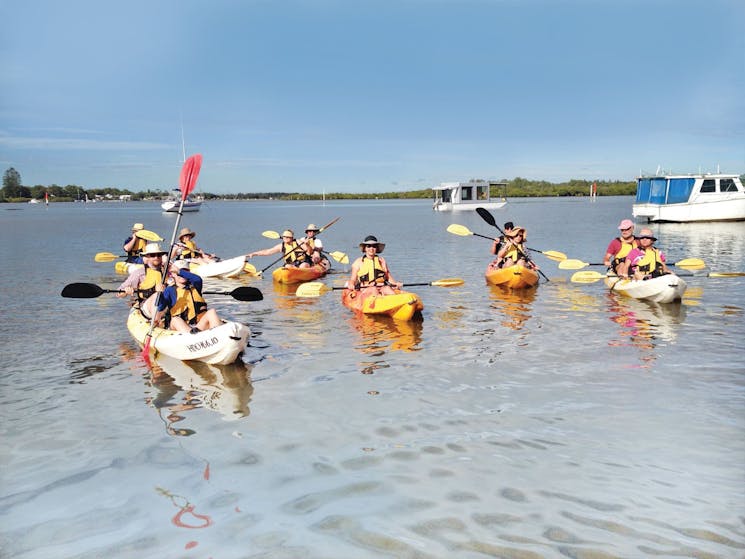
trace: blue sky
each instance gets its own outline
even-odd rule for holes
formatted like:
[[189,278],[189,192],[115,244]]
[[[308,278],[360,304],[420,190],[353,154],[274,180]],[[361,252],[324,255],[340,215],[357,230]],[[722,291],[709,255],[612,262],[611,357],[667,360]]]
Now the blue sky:
[[745,3],[740,0],[296,0],[214,0],[82,1],[4,0],[0,5],[0,169],[15,167],[26,185],[75,184],[88,188],[111,186],[136,190],[174,187],[180,174],[182,120],[187,154],[203,153],[204,162],[197,190],[216,193],[274,191],[374,192],[426,188],[443,182],[473,178],[510,179],[516,176],[558,182],[572,178],[633,180],[639,172],[653,172],[659,167],[677,172],[716,171],[745,173]]

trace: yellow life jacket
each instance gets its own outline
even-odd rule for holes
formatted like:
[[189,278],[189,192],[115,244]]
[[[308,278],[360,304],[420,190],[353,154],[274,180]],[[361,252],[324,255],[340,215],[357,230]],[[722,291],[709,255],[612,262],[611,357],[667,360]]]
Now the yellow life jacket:
[[290,243],[283,243],[283,250],[285,262],[287,264],[298,264],[305,261],[305,252],[299,245],[297,241],[294,240]]
[[183,248],[179,256],[180,259],[186,259],[193,258],[197,256],[197,247],[195,243],[190,239],[183,242],[182,244],[186,246]]
[[511,244],[506,252],[503,257],[503,260],[510,259],[514,262],[513,263],[517,262],[519,259],[524,257],[525,251],[522,244],[518,245]]
[[639,248],[638,242],[634,236],[630,241],[627,241],[621,237],[617,237],[621,244],[620,250],[615,254],[612,262],[611,263],[614,270],[617,264],[624,261],[626,257],[630,252],[634,248]]
[[662,263],[658,249],[652,247],[644,250],[644,255],[634,263],[635,269],[645,274],[661,275],[662,271]]
[[135,237],[135,242],[131,249],[127,253],[128,257],[139,257],[141,252],[147,244],[147,241],[138,237]]
[[163,282],[163,276],[161,270],[147,266],[145,268],[145,277],[139,284],[137,295],[141,301],[146,299],[155,292],[156,285]]
[[175,304],[171,307],[170,312],[171,316],[178,316],[190,324],[196,324],[201,316],[206,310],[207,304],[197,289],[188,285],[185,287],[176,287],[176,294],[177,296]]
[[388,276],[388,272],[382,265],[378,256],[373,257],[372,259],[366,256],[363,256],[361,265],[357,276],[360,286],[363,287],[370,285],[384,285]]

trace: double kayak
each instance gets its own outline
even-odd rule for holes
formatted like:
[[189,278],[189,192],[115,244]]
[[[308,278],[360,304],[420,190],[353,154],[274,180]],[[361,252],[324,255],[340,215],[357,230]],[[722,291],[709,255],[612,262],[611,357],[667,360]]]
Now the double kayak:
[[319,263],[308,268],[290,267],[281,267],[273,271],[272,276],[274,282],[282,284],[290,284],[308,282],[322,277],[327,273],[330,268],[330,262],[326,259],[322,259]]
[[676,301],[681,300],[687,286],[684,280],[674,274],[672,273],[648,279],[640,280],[622,279],[615,275],[607,275],[605,279],[605,284],[610,290],[635,299],[644,300],[659,303],[670,303]]
[[368,288],[359,290],[352,290],[346,289],[342,290],[342,303],[351,310],[367,315],[381,315],[404,321],[412,320],[415,316],[423,310],[423,304],[417,295],[408,291],[396,290],[396,294],[384,295],[379,294],[376,288]]
[[[211,364],[224,365],[234,363],[247,346],[250,333],[248,326],[237,322],[225,322],[220,326],[195,333],[183,333],[168,329],[157,327],[153,329],[150,347],[155,350],[156,358],[160,354],[180,360],[193,360]],[[147,336],[150,331],[150,320],[144,317],[138,308],[132,307],[127,322],[127,327],[133,337],[143,347]]]
[[538,283],[539,278],[538,271],[516,264],[505,268],[499,268],[489,265],[486,270],[485,275],[486,282],[491,285],[505,287],[513,289],[520,289],[532,287]]

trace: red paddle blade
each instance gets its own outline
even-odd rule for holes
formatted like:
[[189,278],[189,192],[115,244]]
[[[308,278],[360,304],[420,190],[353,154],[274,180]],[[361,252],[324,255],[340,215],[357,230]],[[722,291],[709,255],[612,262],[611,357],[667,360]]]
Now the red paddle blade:
[[187,196],[194,190],[201,167],[202,163],[202,154],[195,154],[187,159],[183,165],[180,177],[180,188],[182,195],[182,200],[186,200]]
[[142,356],[145,362],[148,366],[152,365],[150,358],[150,344],[153,336],[148,335],[144,344],[142,352]]

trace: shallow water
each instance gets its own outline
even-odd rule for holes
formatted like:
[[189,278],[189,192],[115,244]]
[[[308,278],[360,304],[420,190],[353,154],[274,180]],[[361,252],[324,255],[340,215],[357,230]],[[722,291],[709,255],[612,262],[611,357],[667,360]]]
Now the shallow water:
[[[58,293],[67,282],[87,281],[114,289],[122,279],[111,265],[93,262],[95,252],[116,251],[136,220],[170,240],[176,218],[147,203],[20,205],[0,205],[4,358],[0,377],[3,447],[0,457],[0,556],[27,558],[91,557],[512,557],[743,557],[745,553],[745,361],[743,353],[745,278],[686,277],[689,288],[682,305],[651,305],[610,295],[602,284],[577,284],[539,253],[534,257],[550,280],[528,294],[516,295],[483,285],[490,241],[446,233],[449,223],[459,223],[484,236],[498,233],[474,214],[437,214],[427,201],[352,201],[328,203],[212,202],[180,223],[195,230],[198,245],[227,257],[272,245],[260,232],[341,220],[321,235],[327,248],[358,255],[357,244],[371,232],[387,243],[384,253],[398,279],[413,283],[455,276],[466,280],[459,288],[416,287],[425,305],[422,322],[409,324],[357,318],[341,306],[337,292],[302,300],[264,280],[241,280],[264,291],[265,301],[244,304],[227,297],[209,298],[221,314],[250,324],[253,337],[241,363],[223,368],[161,360],[150,371],[125,328],[126,303],[108,294],[93,300],[61,299]],[[619,220],[629,216],[633,199],[626,198],[513,200],[494,214],[499,224],[510,219],[529,228],[528,246],[599,262]],[[659,244],[673,261],[692,256],[703,257],[713,271],[745,271],[745,224],[654,225]],[[326,282],[342,283],[349,268],[338,264]],[[210,289],[234,289],[239,281],[209,282]],[[273,258],[253,260],[260,269]]]

